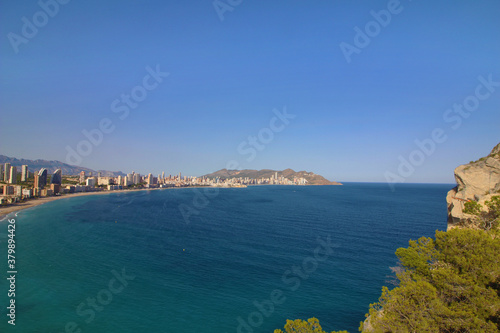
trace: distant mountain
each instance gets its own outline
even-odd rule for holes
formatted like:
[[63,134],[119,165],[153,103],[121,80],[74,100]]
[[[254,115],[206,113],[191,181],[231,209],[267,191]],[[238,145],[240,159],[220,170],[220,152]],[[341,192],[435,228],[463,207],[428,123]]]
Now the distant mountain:
[[209,178],[214,178],[218,177],[223,179],[238,178],[246,178],[246,177],[254,179],[266,178],[270,178],[277,173],[278,177],[282,176],[288,179],[293,180],[294,177],[299,178],[305,178],[308,182],[309,185],[342,185],[341,183],[329,181],[320,175],[315,174],[311,172],[302,171],[296,172],[292,169],[288,169],[281,171],[272,170],[268,169],[258,170],[233,170],[223,169],[213,173],[203,176]]
[[92,172],[93,175],[97,175],[98,172],[101,172],[102,176],[113,176],[115,177],[120,175],[124,176],[125,175],[122,171],[113,172],[115,171],[100,170],[96,171],[88,168],[77,166],[70,165],[56,160],[51,161],[39,159],[35,160],[24,159],[20,159],[4,156],[6,155],[0,155],[0,164],[9,163],[13,166],[17,166],[20,173],[22,165],[28,165],[29,172],[34,172],[39,170],[42,168],[46,168],[49,174],[54,172],[57,169],[61,169],[64,176],[65,175],[78,175],[81,171],[85,171],[87,173]]

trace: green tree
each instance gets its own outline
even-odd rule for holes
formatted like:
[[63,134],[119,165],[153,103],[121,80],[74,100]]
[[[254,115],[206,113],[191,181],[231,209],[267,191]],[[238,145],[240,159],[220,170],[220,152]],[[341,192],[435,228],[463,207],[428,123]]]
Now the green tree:
[[408,248],[401,248],[397,249],[396,254],[399,259],[401,264],[407,271],[412,272],[418,275],[428,275],[429,273],[428,267],[436,262],[439,257],[439,252],[436,250],[434,240],[430,238],[423,237],[416,241],[410,240]]
[[475,201],[470,201],[465,203],[463,211],[465,213],[473,216],[466,222],[466,226],[472,226],[477,227],[481,229],[487,230],[498,229],[500,222],[500,196],[493,196],[490,200],[485,202],[487,209],[485,209],[482,205]]
[[[284,328],[286,333],[329,333],[323,330],[317,318],[311,318],[306,321],[298,319],[296,320],[288,320]],[[276,329],[273,333],[285,333],[280,329]],[[349,333],[346,331],[333,331],[330,333]]]
[[[464,229],[456,228],[446,232],[437,231],[434,239],[424,236],[416,241],[410,240],[408,248],[401,248],[395,251],[401,265],[395,274],[399,282],[397,287],[391,290],[384,286],[378,302],[370,305],[366,321],[361,323],[359,331],[376,333],[407,332],[500,332],[500,196],[495,196],[485,203],[486,208],[474,201],[465,203],[464,212],[472,216],[468,223],[475,229]],[[301,320],[286,320],[285,333],[325,333],[316,318],[312,318],[307,321]],[[274,333],[284,333],[281,329]]]
[[447,232],[436,232],[436,240],[424,237],[416,241],[411,241],[408,248],[399,248],[396,253],[401,262],[402,270],[397,275],[400,284],[394,289],[383,288],[382,295],[377,303],[371,304],[366,325],[361,324],[360,330],[375,332],[498,332],[500,327],[500,239],[492,232],[469,229],[453,229]]

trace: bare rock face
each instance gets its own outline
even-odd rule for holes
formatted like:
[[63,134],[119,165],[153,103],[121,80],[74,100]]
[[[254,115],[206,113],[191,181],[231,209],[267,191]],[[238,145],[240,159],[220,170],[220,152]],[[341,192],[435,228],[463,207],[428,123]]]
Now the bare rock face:
[[462,211],[464,207],[465,202],[472,200],[477,201],[482,204],[495,195],[500,195],[500,143],[493,148],[489,155],[469,164],[459,166],[455,170],[455,178],[457,185],[454,189],[450,190],[447,195],[448,213],[448,230],[458,225],[463,220],[467,218]]

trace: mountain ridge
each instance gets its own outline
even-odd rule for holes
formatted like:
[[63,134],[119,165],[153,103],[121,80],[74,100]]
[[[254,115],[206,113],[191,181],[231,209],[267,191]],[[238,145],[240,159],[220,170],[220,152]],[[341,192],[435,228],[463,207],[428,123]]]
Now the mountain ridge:
[[49,174],[54,172],[56,170],[61,168],[63,175],[78,175],[81,171],[85,171],[87,173],[92,172],[93,175],[97,175],[98,172],[101,172],[102,176],[110,176],[115,177],[120,175],[125,176],[124,172],[118,171],[98,170],[94,170],[89,168],[71,165],[57,160],[47,160],[39,159],[33,160],[21,158],[21,159],[10,157],[4,155],[0,155],[0,164],[9,163],[13,166],[18,167],[18,173],[22,165],[28,165],[28,169],[31,173],[39,170],[42,168],[46,168]]
[[250,169],[238,170],[234,170],[222,169],[209,174],[202,176],[208,178],[215,178],[217,177],[225,179],[236,178],[249,178],[253,179],[270,178],[278,173],[279,178],[282,176],[288,179],[293,180],[293,178],[304,178],[308,181],[308,185],[342,185],[341,183],[327,180],[327,179],[320,175],[314,174],[313,172],[301,171],[297,172],[289,168],[281,171],[269,169],[256,170]]

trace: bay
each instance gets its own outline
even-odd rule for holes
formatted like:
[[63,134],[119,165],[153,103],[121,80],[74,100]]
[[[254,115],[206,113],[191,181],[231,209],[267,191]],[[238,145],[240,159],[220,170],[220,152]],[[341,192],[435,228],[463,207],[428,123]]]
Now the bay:
[[[108,332],[269,332],[283,327],[287,319],[317,317],[326,331],[345,329],[356,333],[370,303],[377,301],[383,285],[391,285],[393,277],[389,267],[397,265],[395,250],[422,236],[433,236],[436,230],[446,230],[446,192],[454,186],[450,184],[400,184],[393,193],[387,184],[365,183],[348,183],[343,186],[260,186],[216,190],[187,188],[120,193],[62,199],[20,212],[16,218],[16,327],[8,326],[6,314],[8,285],[6,281],[7,261],[2,261],[1,303],[3,316],[0,326],[2,332]],[[1,251],[7,254],[7,220],[0,222]],[[325,242],[332,250],[326,252]]]

